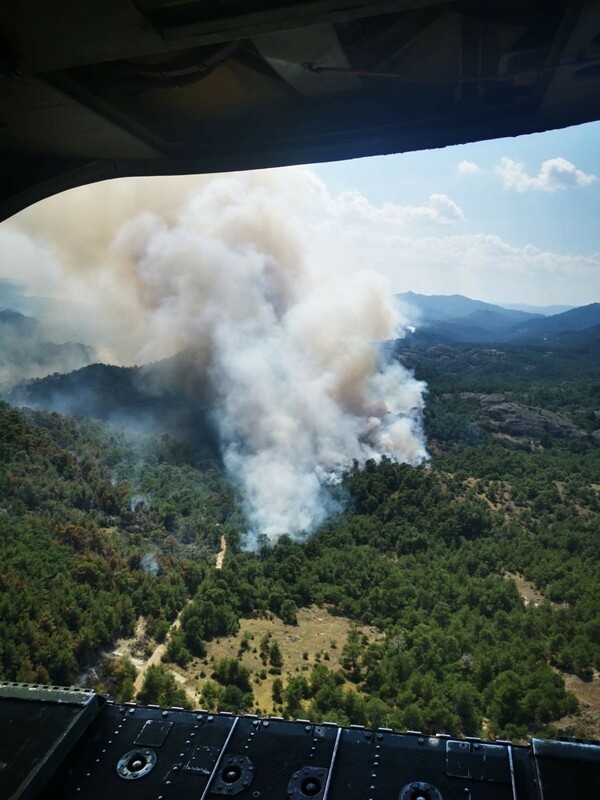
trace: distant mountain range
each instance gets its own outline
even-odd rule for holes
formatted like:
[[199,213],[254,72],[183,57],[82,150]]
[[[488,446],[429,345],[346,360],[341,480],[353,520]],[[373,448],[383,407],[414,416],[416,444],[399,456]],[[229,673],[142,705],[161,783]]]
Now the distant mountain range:
[[575,306],[564,305],[538,306],[527,304],[502,304],[503,308],[511,310],[517,310],[535,314],[541,314],[545,316],[549,316],[559,314],[571,310]]
[[[171,358],[141,367],[120,367],[89,362],[94,356],[93,349],[79,343],[55,344],[44,339],[39,321],[14,311],[0,311],[0,387],[3,399],[14,405],[23,405],[70,415],[80,415],[123,424],[130,428],[174,433],[200,448],[205,455],[213,455],[217,450],[213,413],[214,401],[202,377],[204,371],[192,350],[186,350]],[[563,353],[580,352],[593,359],[600,343],[600,304],[596,303],[551,315],[506,308],[461,296],[426,296],[410,292],[396,297],[415,325],[415,331],[396,343],[389,343],[393,349],[418,348],[436,344],[514,344],[563,346]]]
[[536,313],[487,303],[459,295],[443,296],[429,296],[408,292],[395,296],[400,308],[411,316],[416,331],[406,337],[406,344],[431,344],[436,342],[453,343],[495,343],[518,342],[535,344],[550,341],[559,342],[564,334],[587,331],[600,324],[600,302],[550,315],[542,308]]
[[462,295],[425,295],[412,292],[407,292],[395,295],[398,301],[419,311],[424,322],[448,321],[466,317],[477,312],[492,312],[510,320],[517,320],[534,316],[544,316],[541,309],[536,312],[508,309],[501,306],[478,300],[474,300]]

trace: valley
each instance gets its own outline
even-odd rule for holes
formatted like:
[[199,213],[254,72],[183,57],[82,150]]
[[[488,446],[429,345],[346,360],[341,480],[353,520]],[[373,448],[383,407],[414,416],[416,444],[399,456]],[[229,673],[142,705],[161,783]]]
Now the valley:
[[[244,549],[246,522],[241,496],[216,456],[171,432],[119,427],[89,419],[0,405],[0,676],[4,679],[68,684],[86,676],[89,685],[118,699],[393,727],[524,739],[528,734],[597,736],[599,715],[600,611],[597,588],[600,509],[599,369],[593,329],[575,345],[458,343],[398,344],[400,357],[428,387],[425,422],[430,461],[415,467],[384,459],[349,468],[343,478],[343,504],[309,537],[256,538],[254,551]],[[107,370],[85,390],[100,389],[96,409],[110,396],[113,410],[142,403],[138,378],[127,372]],[[86,376],[101,373],[89,369],[39,382],[33,386],[85,386]],[[177,412],[177,387],[172,381],[167,402]]]

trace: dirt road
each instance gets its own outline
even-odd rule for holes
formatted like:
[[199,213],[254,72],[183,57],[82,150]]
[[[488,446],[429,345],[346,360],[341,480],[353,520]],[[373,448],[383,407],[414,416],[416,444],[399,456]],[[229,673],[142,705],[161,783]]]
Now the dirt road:
[[221,534],[220,541],[220,550],[217,555],[216,562],[216,569],[220,570],[222,567],[227,548],[227,544],[225,536]]
[[[138,668],[138,673],[134,683],[134,687],[136,694],[140,691],[143,685],[145,675],[150,666],[159,665],[168,644],[169,639],[173,632],[179,628],[181,623],[181,616],[185,607],[185,605],[172,624],[163,643],[159,644],[150,655]],[[192,601],[189,599],[188,603]]]
[[[130,639],[120,641],[114,653],[116,655],[126,655],[131,658],[137,670],[137,674],[134,684],[134,688],[136,695],[142,688],[146,673],[151,666],[160,665],[171,635],[180,627],[181,621],[184,606],[172,624],[163,643],[157,645],[148,658],[144,660],[133,655],[135,645],[144,635],[144,624],[141,618],[138,622],[135,635]],[[216,558],[216,569],[221,570],[227,549],[227,542],[225,536],[221,534],[220,541],[220,549]],[[186,679],[178,672],[171,670],[172,674],[179,683],[187,683]],[[190,700],[195,703],[197,699],[192,691],[185,687]],[[187,602],[191,602],[191,597]]]

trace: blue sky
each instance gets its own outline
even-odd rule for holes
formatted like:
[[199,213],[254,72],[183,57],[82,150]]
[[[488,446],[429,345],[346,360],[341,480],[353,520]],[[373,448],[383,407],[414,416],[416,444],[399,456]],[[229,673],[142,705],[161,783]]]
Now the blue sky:
[[[387,257],[399,265],[395,269],[390,262],[386,269],[397,291],[411,289],[428,293],[448,293],[453,291],[475,295],[488,301],[509,302],[582,304],[600,300],[600,122],[538,134],[476,143],[435,150],[311,166],[331,195],[358,190],[376,208],[388,202],[400,206],[425,207],[431,195],[443,195],[459,208],[454,219],[446,219],[443,224],[414,226],[405,230],[397,248],[390,248]],[[474,240],[480,246],[482,237],[498,237],[510,251],[511,266],[500,276],[490,263],[486,282],[486,270],[467,269],[456,257],[461,245],[465,251]],[[428,280],[424,275],[427,249],[426,239],[439,260],[448,244],[444,275],[435,269]],[[421,243],[417,282],[410,262],[415,255],[409,246],[408,265],[403,257],[402,243]],[[523,249],[523,270],[519,270],[519,251]],[[380,253],[378,263],[386,260],[386,254]]]

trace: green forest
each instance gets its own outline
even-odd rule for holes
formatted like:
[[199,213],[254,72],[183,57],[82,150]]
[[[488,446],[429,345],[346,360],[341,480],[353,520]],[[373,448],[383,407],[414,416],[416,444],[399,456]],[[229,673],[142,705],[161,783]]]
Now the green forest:
[[[273,683],[273,701],[282,715],[434,732],[520,739],[532,733],[554,736],[560,719],[577,711],[578,699],[566,690],[561,674],[574,674],[589,682],[600,667],[600,433],[600,377],[596,357],[583,347],[568,353],[546,353],[543,348],[435,345],[401,352],[402,360],[428,383],[425,425],[431,459],[417,468],[385,460],[350,469],[337,493],[345,498],[344,510],[300,542],[283,535],[274,545],[261,536],[257,553],[243,550],[244,521],[239,498],[219,463],[197,459],[187,446],[167,436],[132,434],[92,421],[0,405],[0,679],[73,684],[119,636],[131,635],[141,616],[154,643],[167,642],[162,663],[148,669],[137,701],[186,706],[188,699],[169,671],[169,664],[196,665],[206,678],[203,696],[208,707],[236,712],[257,710],[253,689],[262,676],[252,674],[236,659],[206,660],[207,643],[236,633],[243,618],[275,616],[293,628],[299,609],[316,605],[352,621],[347,640],[339,643],[339,666],[323,661]],[[106,662],[95,686],[121,701],[134,698],[135,667],[127,658]],[[246,647],[256,647],[270,676],[282,673],[277,641],[243,642]],[[536,588],[542,601],[525,603],[512,576],[517,574]],[[228,546],[222,569],[215,569],[215,554],[224,535]],[[377,642],[360,634],[363,623],[382,632]],[[167,632],[179,613],[178,628]]]

